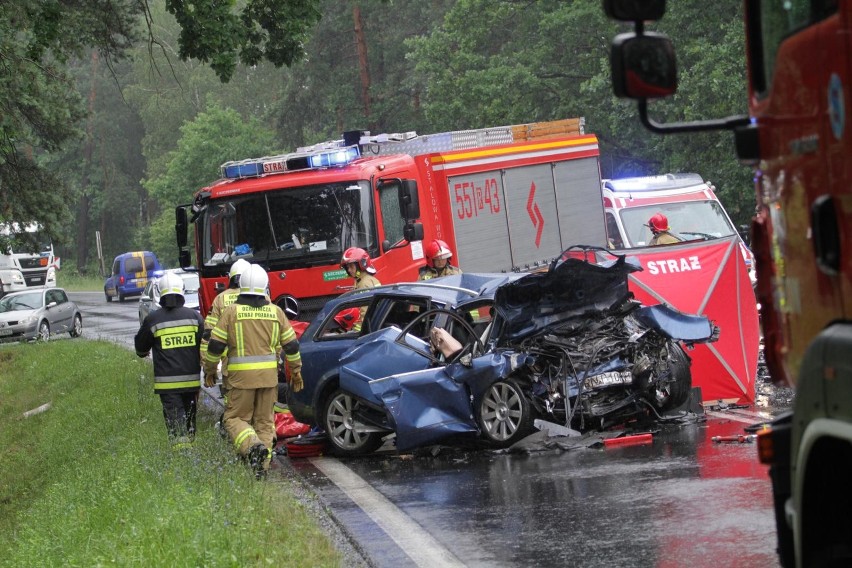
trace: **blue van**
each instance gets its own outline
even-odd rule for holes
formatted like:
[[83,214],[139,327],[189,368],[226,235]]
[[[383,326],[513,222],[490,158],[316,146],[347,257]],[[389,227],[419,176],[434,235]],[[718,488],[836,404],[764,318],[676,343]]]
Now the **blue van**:
[[154,253],[149,251],[126,252],[115,257],[110,276],[105,280],[104,289],[106,301],[110,303],[115,296],[121,303],[128,296],[141,295],[148,281],[157,277],[155,273],[162,270],[162,266]]

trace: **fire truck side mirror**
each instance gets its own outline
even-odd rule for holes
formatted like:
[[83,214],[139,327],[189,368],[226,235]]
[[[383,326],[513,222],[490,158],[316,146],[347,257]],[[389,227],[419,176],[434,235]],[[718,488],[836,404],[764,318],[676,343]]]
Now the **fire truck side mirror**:
[[424,237],[424,231],[422,223],[416,222],[408,223],[404,226],[403,231],[403,235],[405,240],[409,242],[418,241],[422,241]]
[[189,250],[185,249],[181,249],[179,252],[179,263],[180,267],[185,269],[191,267],[192,263],[191,254]]
[[671,40],[664,35],[651,32],[646,32],[642,34],[630,33],[619,34],[612,42],[610,60],[614,94],[620,98],[644,99],[665,97],[674,94],[677,89],[677,71],[675,53]]
[[175,230],[178,250],[187,247],[187,234],[188,224],[186,208],[183,206],[179,206],[175,208],[175,215],[176,219],[175,224]]
[[666,7],[666,0],[604,0],[603,3],[605,13],[609,18],[621,21],[638,21],[659,20],[663,17]]
[[406,220],[414,220],[420,217],[418,193],[416,181],[412,180],[400,180],[400,185],[398,190],[401,216]]

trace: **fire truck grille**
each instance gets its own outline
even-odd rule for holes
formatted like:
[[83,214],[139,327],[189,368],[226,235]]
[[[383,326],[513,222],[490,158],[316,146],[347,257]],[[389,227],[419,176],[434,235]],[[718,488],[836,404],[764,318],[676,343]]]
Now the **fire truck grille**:
[[302,321],[312,321],[314,318],[327,302],[337,297],[339,295],[328,295],[326,296],[322,296],[299,299],[299,315],[298,319]]

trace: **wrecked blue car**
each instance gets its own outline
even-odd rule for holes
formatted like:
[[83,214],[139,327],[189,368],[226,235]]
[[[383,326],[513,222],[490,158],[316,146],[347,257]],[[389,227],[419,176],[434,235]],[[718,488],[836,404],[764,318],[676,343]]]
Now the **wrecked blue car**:
[[450,306],[423,305],[403,326],[388,326],[361,337],[340,357],[336,389],[321,402],[318,418],[337,454],[355,455],[373,452],[391,432],[400,451],[460,438],[472,438],[491,447],[506,447],[532,433],[534,420],[540,418],[581,432],[618,425],[635,418],[658,416],[685,403],[691,387],[690,363],[682,345],[717,340],[718,328],[705,317],[683,314],[666,305],[641,306],[628,290],[627,274],[641,268],[623,256],[576,246],[551,264],[547,272],[526,274],[486,288],[488,292]]

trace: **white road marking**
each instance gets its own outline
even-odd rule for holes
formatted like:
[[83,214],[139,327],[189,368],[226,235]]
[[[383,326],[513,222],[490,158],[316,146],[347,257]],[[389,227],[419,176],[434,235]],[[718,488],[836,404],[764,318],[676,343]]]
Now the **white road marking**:
[[310,462],[315,466],[363,510],[419,567],[461,567],[466,565],[431,535],[380,493],[374,489],[363,479],[337,460],[333,458],[310,458]]

